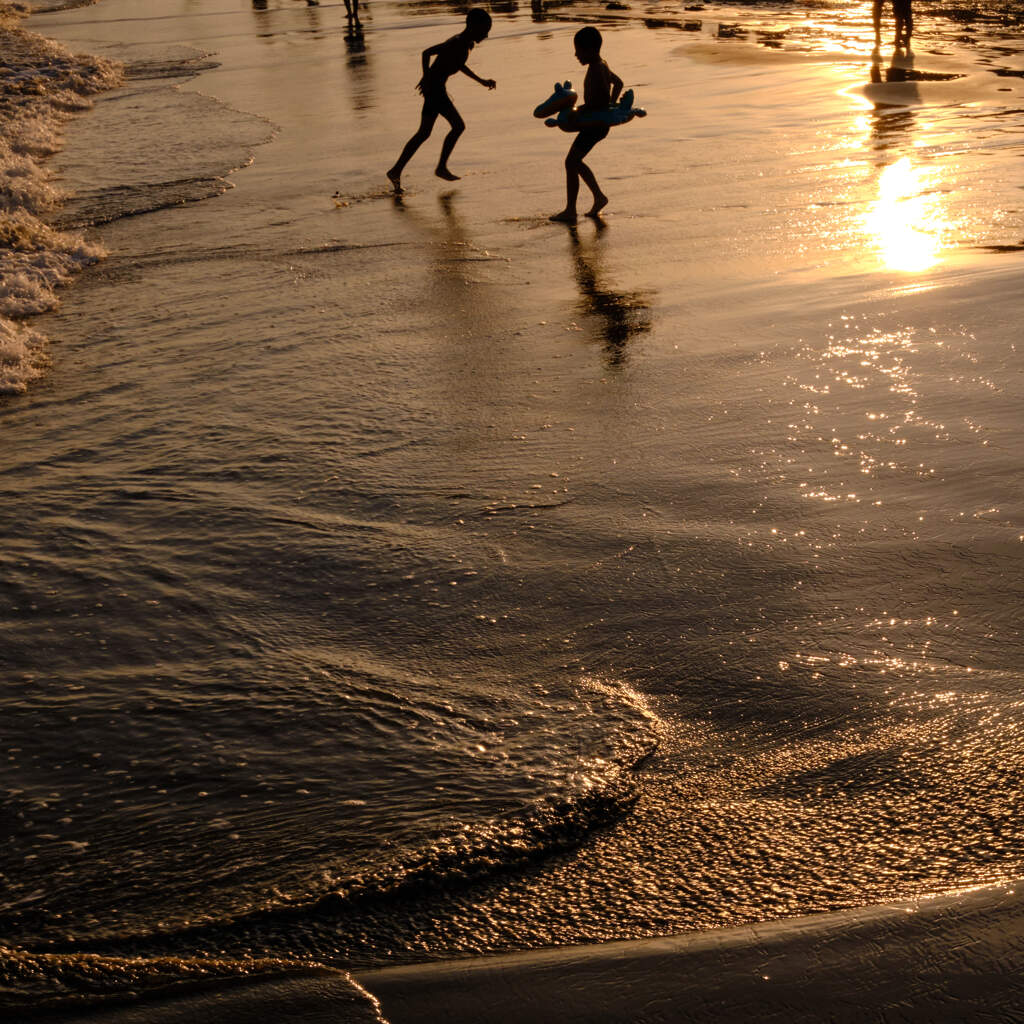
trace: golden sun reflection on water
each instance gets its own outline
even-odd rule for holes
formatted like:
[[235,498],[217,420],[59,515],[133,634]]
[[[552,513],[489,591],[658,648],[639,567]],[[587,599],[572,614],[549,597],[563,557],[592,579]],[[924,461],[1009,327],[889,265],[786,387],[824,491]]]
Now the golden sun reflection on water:
[[905,156],[883,169],[878,180],[878,197],[871,205],[865,217],[865,228],[874,241],[884,266],[889,270],[905,272],[920,272],[930,269],[939,262],[942,249],[943,213],[938,195],[929,191],[925,173],[921,167],[914,165],[910,157]]

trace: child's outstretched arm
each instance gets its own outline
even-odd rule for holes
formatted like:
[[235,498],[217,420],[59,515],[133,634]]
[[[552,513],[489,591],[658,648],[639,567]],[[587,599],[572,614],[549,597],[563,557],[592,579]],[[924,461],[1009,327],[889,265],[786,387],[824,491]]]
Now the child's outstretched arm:
[[464,65],[460,70],[469,77],[480,84],[491,90],[495,89],[496,85],[496,81],[492,79],[482,79],[466,66]]

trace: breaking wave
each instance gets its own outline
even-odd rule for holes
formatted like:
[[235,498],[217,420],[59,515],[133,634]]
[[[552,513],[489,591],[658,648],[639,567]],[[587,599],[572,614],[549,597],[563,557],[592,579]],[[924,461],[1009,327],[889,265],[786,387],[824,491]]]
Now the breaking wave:
[[71,54],[66,48],[37,34],[24,30],[19,23],[25,12],[9,0],[0,0],[0,47],[6,58],[0,74],[0,394],[22,393],[47,365],[45,336],[21,323],[25,318],[54,309],[57,303],[56,291],[78,271],[102,259],[105,250],[76,233],[55,230],[47,223],[63,197],[51,181],[44,162],[60,148],[61,128],[70,116],[91,106],[90,96],[118,85],[123,75],[120,63],[102,58]]
[[[466,783],[480,791],[478,798],[452,802],[464,809],[446,828],[427,827],[425,809],[408,797],[406,811],[425,823],[395,842],[379,844],[379,855],[359,869],[343,856],[312,860],[288,882],[278,864],[279,886],[260,885],[255,862],[249,857],[241,881],[222,869],[221,892],[207,892],[203,903],[175,907],[165,903],[125,918],[115,911],[113,892],[99,893],[107,908],[104,922],[84,926],[57,878],[39,907],[33,894],[4,908],[3,933],[17,937],[18,947],[0,948],[0,1007],[43,1009],[147,997],[168,987],[270,975],[322,965],[315,943],[266,943],[269,935],[302,934],[322,926],[346,928],[393,905],[449,892],[493,876],[524,870],[548,857],[580,845],[590,834],[627,814],[638,797],[636,767],[656,749],[662,727],[641,696],[624,684],[585,677],[561,698],[535,708],[545,722],[539,732],[554,744],[538,747],[539,738],[515,729],[495,749],[494,761],[479,779],[467,778]],[[437,721],[455,728],[450,756],[457,757],[469,706],[452,706],[451,714]],[[339,850],[346,846],[343,812],[354,809],[336,804],[334,842]],[[498,723],[512,709],[492,706],[488,728],[496,743]],[[491,801],[508,809],[474,816],[471,807]],[[306,949],[297,959],[277,959],[271,954],[278,949]],[[439,710],[418,702],[412,712],[430,717]],[[401,793],[396,790],[391,813],[403,817]],[[153,882],[154,893],[172,889],[170,878]],[[303,851],[289,846],[285,862],[299,861]],[[401,739],[380,735],[386,747]],[[376,729],[386,729],[384,718],[377,716]],[[119,871],[110,863],[106,868],[115,879]]]

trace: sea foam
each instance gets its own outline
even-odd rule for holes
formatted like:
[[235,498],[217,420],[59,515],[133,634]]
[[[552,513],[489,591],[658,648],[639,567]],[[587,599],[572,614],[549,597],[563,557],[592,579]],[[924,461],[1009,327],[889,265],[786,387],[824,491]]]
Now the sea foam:
[[0,0],[0,50],[6,55],[0,71],[0,394],[21,393],[41,374],[46,364],[44,335],[17,321],[51,310],[58,304],[56,290],[79,270],[102,259],[104,249],[75,233],[55,231],[46,222],[63,197],[51,182],[43,161],[59,149],[62,125],[71,114],[91,107],[90,95],[116,86],[121,81],[122,67],[114,60],[72,54],[60,45],[19,26],[24,9],[8,0]]

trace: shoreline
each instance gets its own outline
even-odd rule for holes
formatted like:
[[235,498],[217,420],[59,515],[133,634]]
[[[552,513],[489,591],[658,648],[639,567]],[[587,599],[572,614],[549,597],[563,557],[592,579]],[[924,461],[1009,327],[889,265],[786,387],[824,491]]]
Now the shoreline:
[[754,1020],[768,1022],[898,1020],[980,1019],[983,1014],[1011,1013],[1024,999],[1024,896],[1018,881],[927,899],[662,938],[532,951],[511,955],[356,973],[357,981],[379,999],[388,1024],[419,1024],[443,1019],[449,1024],[534,1022],[538,1024],[602,1024],[628,1020],[636,1024],[670,1021]]
[[442,1020],[449,1024],[518,1024],[589,1024],[736,1021],[788,1024],[876,1020],[1010,1019],[1024,997],[1024,888],[1019,881],[986,886],[948,895],[667,937],[540,949],[501,955],[354,972],[311,969],[302,976],[213,983],[180,994],[156,993],[142,1003],[59,1015],[68,1024],[181,1024],[200,1018],[243,1022],[282,1013],[297,1024],[353,1024],[376,1021],[388,1024],[426,1024]]

